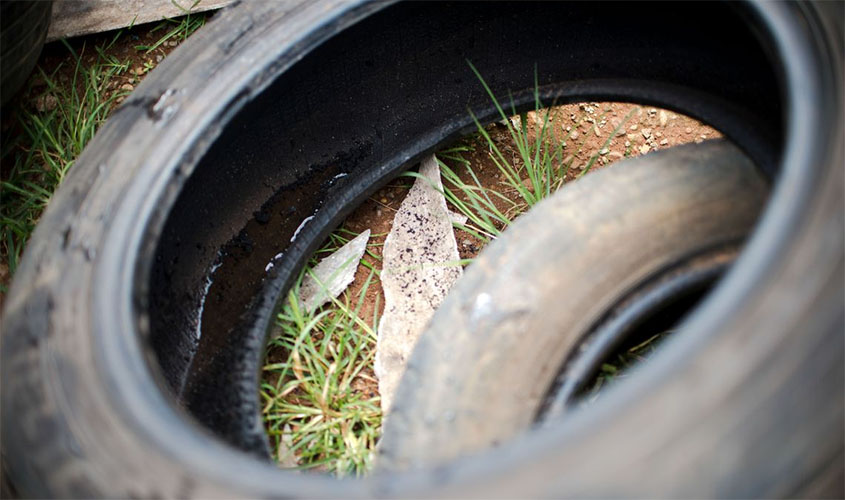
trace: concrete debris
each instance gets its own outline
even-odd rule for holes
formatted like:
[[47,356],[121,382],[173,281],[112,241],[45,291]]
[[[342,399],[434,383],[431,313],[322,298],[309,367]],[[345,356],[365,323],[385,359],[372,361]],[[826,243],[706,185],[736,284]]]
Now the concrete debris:
[[421,177],[417,179],[396,213],[392,228],[385,241],[383,249],[383,270],[381,275],[385,308],[379,324],[374,370],[379,382],[382,409],[385,414],[389,412],[392,398],[417,339],[453,284],[462,273],[457,244],[442,189],[439,170],[435,157],[431,156],[423,161],[420,168]]
[[305,275],[300,286],[300,300],[306,310],[312,311],[340,295],[353,281],[359,263],[366,249],[370,234],[370,230],[366,230],[324,259]]

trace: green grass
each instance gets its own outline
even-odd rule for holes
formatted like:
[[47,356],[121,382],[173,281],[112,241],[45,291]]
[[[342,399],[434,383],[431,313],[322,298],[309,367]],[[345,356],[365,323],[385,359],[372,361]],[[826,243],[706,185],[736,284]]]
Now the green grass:
[[178,3],[174,0],[170,2],[178,8],[184,15],[177,18],[167,18],[156,25],[150,32],[153,33],[161,31],[165,33],[161,36],[157,41],[150,45],[136,45],[135,49],[147,53],[151,52],[162,46],[165,42],[172,41],[183,41],[205,24],[207,17],[206,13],[192,13],[192,10],[198,5],[200,0],[196,0],[187,8]]
[[[364,298],[369,287],[376,284],[378,272],[365,260],[361,260],[369,269],[369,274],[357,299],[353,300],[347,293],[316,311],[303,310],[298,299],[298,290],[302,275],[289,294],[287,304],[276,320],[281,333],[270,341],[260,392],[263,403],[263,418],[274,449],[274,455],[280,464],[301,469],[315,469],[328,471],[338,476],[362,475],[371,469],[376,441],[380,435],[381,413],[378,395],[369,393],[367,387],[375,387],[376,382],[370,373],[374,359],[379,307],[377,303],[368,317],[364,312]],[[333,252],[350,239],[348,231],[336,231],[318,254]],[[303,273],[308,273],[316,262],[313,258]]]
[[[108,116],[117,99],[129,93],[125,91],[110,91],[108,87],[111,81],[128,70],[128,64],[108,55],[107,51],[117,39],[118,34],[110,42],[91,48],[84,45],[78,54],[67,42],[62,41],[69,53],[69,60],[48,72],[40,67],[36,69],[47,88],[36,99],[55,99],[55,109],[42,111],[21,107],[18,119],[22,133],[3,144],[3,162],[12,165],[7,177],[0,182],[0,197],[3,201],[0,210],[0,253],[11,274],[15,272],[23,249],[43,210],[49,202],[53,193],[85,146]],[[69,82],[62,83],[56,78],[65,63],[73,66]],[[84,57],[91,49],[96,53],[93,64],[84,62]]]
[[624,378],[632,367],[650,358],[665,338],[671,335],[672,331],[668,330],[653,335],[641,342],[633,346],[616,353],[602,363],[598,372],[590,383],[580,393],[580,400],[587,404],[594,402],[599,396],[602,389],[621,378]]
[[[476,67],[468,63],[495,106],[517,151],[517,158],[509,160],[497,143],[471,110],[469,112],[476,126],[478,134],[484,139],[492,160],[503,180],[501,186],[489,187],[483,186],[463,154],[470,151],[472,147],[465,144],[442,151],[437,155],[444,183],[444,194],[448,202],[469,219],[467,224],[456,226],[486,243],[496,237],[512,223],[514,219],[560,188],[565,182],[575,156],[563,154],[568,142],[585,117],[581,116],[575,126],[562,137],[558,138],[550,122],[550,110],[541,102],[536,67],[534,78],[534,112],[543,118],[538,130],[530,131],[527,112],[520,115],[519,126],[513,124],[510,117],[518,114],[512,98],[510,102],[511,111],[508,115]],[[635,112],[634,107],[606,138],[601,149],[593,154],[579,176],[587,174],[600,156],[600,151],[608,146],[612,138],[620,131]],[[454,163],[461,165],[471,180],[467,182],[443,160],[450,160]],[[574,154],[580,153],[587,139],[586,134]]]

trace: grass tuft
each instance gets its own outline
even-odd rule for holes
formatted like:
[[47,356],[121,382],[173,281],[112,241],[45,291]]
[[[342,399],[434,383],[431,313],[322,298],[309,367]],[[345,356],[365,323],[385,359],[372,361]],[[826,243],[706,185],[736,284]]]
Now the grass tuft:
[[[379,398],[375,391],[376,382],[371,373],[374,356],[379,307],[377,302],[370,318],[365,318],[364,301],[368,288],[377,280],[377,271],[371,267],[356,303],[346,294],[317,310],[309,312],[301,307],[297,294],[302,278],[316,263],[313,258],[289,294],[287,302],[276,321],[281,333],[270,342],[260,392],[264,405],[262,413],[274,450],[275,457],[281,466],[329,471],[339,476],[364,475],[372,466],[376,441],[380,435],[381,413]],[[332,252],[348,240],[347,233],[340,231],[333,234],[329,242],[319,253]]]
[[177,18],[166,18],[154,27],[150,33],[167,30],[157,41],[150,45],[136,45],[134,49],[148,53],[160,48],[165,42],[172,41],[183,41],[205,24],[207,17],[206,13],[192,13],[193,9],[199,4],[200,0],[195,0],[189,7],[185,8],[174,0],[170,2],[179,9],[183,15]]
[[69,83],[59,83],[57,76],[63,68],[61,64],[48,73],[39,67],[37,71],[47,88],[35,99],[55,103],[53,109],[36,109],[21,107],[19,114],[21,133],[4,144],[2,152],[3,163],[12,165],[0,183],[0,256],[11,274],[15,272],[23,249],[41,213],[49,202],[53,193],[85,146],[108,116],[118,99],[129,93],[121,90],[113,91],[108,88],[114,78],[128,71],[129,64],[107,54],[108,50],[117,39],[119,32],[110,42],[93,48],[96,54],[92,63],[84,63],[86,45],[77,53],[65,40],[61,41],[68,50],[73,67]]
[[[448,202],[469,219],[466,224],[455,226],[486,243],[495,238],[512,223],[514,219],[557,190],[565,183],[575,157],[582,149],[587,139],[586,134],[574,155],[564,155],[567,143],[583,120],[584,116],[560,139],[550,124],[550,108],[544,106],[540,98],[539,81],[536,66],[534,76],[534,114],[542,118],[532,132],[527,113],[518,114],[519,120],[512,120],[510,116],[518,116],[512,97],[510,101],[511,112],[507,113],[477,68],[468,60],[469,66],[494,104],[516,150],[516,158],[509,159],[474,113],[469,111],[478,133],[485,141],[491,159],[503,179],[502,186],[494,188],[484,187],[462,154],[472,150],[467,144],[438,152],[438,161],[444,181],[444,194]],[[607,136],[602,148],[607,148],[614,136],[618,134],[635,112],[634,107]],[[448,159],[462,166],[470,181],[464,181],[458,172],[441,160]],[[579,177],[590,171],[600,155],[601,149],[593,154]]]

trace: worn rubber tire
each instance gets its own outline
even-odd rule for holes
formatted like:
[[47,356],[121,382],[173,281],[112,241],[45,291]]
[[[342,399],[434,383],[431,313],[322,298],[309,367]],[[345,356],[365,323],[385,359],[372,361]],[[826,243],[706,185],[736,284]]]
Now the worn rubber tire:
[[731,144],[720,140],[686,145],[624,161],[569,184],[516,221],[506,232],[482,251],[440,307],[416,345],[399,388],[379,446],[383,466],[391,468],[423,467],[484,450],[527,430],[533,424],[563,363],[609,310],[643,285],[709,252],[722,252],[740,243],[750,233],[765,202],[769,187],[750,160]]
[[52,0],[40,1],[4,1],[0,7],[0,48],[0,103],[6,104],[25,82],[35,65],[41,52],[49,26],[52,10]]
[[[648,5],[577,3],[410,4],[306,2],[244,2],[218,15],[156,68],[92,140],[53,198],[29,244],[6,301],[2,327],[2,444],[4,465],[21,493],[30,496],[256,497],[475,496],[757,496],[839,494],[841,487],[843,200],[841,5],[680,3]],[[364,481],[341,481],[280,471],[268,459],[256,392],[264,342],[276,302],[311,251],[360,202],[422,156],[473,128],[467,104],[485,121],[496,112],[465,63],[469,57],[499,96],[512,89],[518,109],[531,107],[535,61],[544,100],[561,102],[616,98],[669,107],[715,125],[776,179],[769,207],[735,268],[691,321],[683,339],[667,347],[660,359],[591,411],[479,457],[405,475],[380,475]],[[243,258],[217,270],[218,304],[247,302],[228,317],[206,307],[200,342],[196,337],[202,296],[220,250]],[[790,462],[786,449],[809,450],[800,463]],[[263,270],[276,253],[283,253],[269,274]],[[517,22],[549,29],[513,29]],[[662,424],[650,426],[657,410]]]

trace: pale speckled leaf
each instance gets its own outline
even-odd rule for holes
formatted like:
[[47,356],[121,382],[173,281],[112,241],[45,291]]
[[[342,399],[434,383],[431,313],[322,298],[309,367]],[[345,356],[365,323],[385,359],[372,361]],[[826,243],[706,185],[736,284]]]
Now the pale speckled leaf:
[[422,162],[419,172],[422,177],[418,177],[395,215],[392,228],[385,241],[383,251],[383,269],[381,277],[386,307],[379,323],[377,347],[374,370],[379,381],[382,409],[386,415],[389,410],[393,395],[406,366],[406,362],[419,336],[453,284],[462,273],[452,222],[442,190],[439,168],[435,159],[433,155]]

